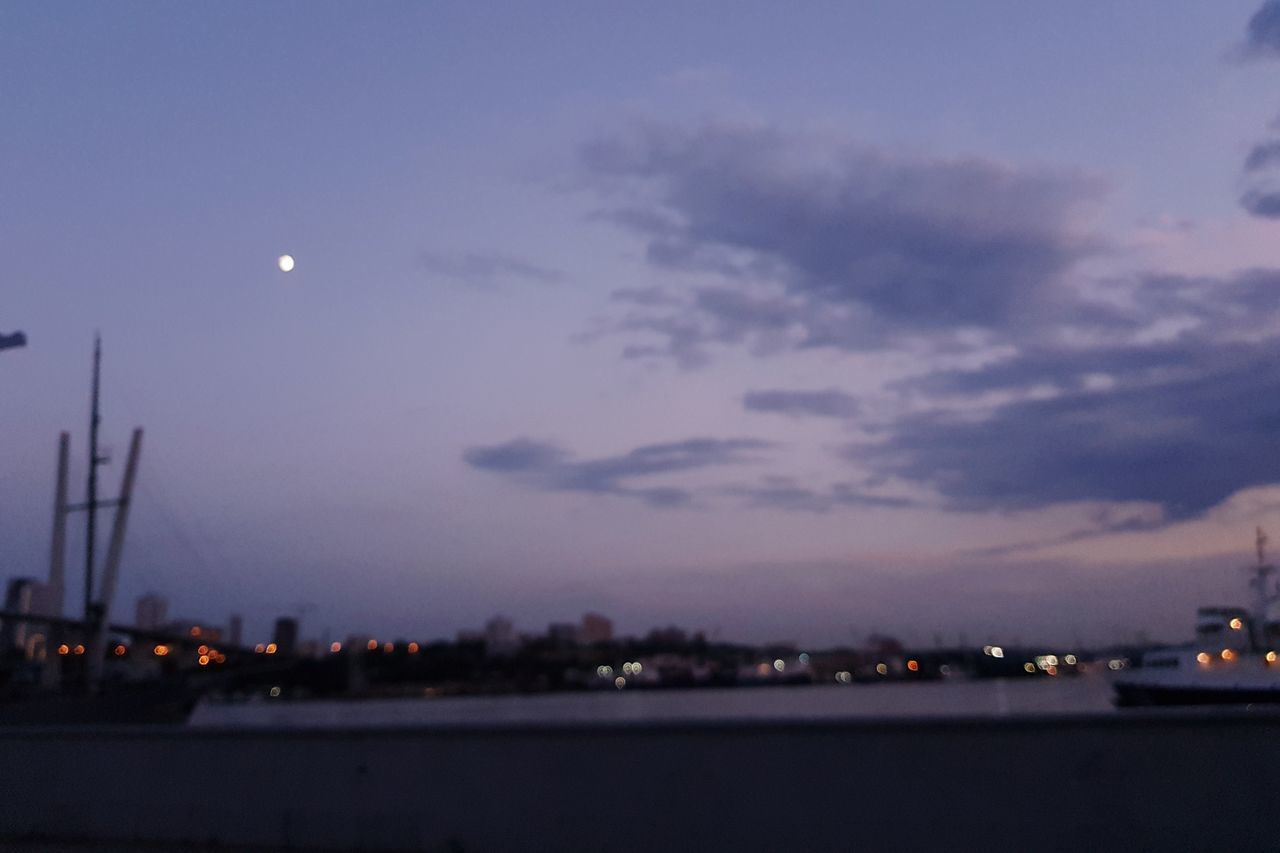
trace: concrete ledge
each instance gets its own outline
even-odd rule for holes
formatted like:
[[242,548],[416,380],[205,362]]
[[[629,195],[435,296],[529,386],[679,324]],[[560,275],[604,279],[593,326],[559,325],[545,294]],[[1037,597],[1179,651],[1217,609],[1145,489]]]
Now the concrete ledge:
[[881,850],[1276,849],[1275,803],[1280,794],[1280,715],[1163,713],[1062,717],[630,725],[473,727],[360,730],[101,728],[0,730],[0,838],[302,849],[498,851],[509,850]]

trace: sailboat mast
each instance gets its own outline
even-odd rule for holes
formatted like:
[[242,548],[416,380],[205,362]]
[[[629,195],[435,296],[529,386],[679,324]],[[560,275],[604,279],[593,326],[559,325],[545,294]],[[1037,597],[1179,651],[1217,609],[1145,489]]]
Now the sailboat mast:
[[86,560],[84,578],[84,617],[87,623],[93,616],[92,594],[95,557],[97,494],[97,468],[103,461],[98,453],[98,430],[100,421],[99,404],[99,388],[101,357],[101,342],[100,335],[95,334],[93,365],[89,438],[89,458],[86,501],[87,519],[86,542]]

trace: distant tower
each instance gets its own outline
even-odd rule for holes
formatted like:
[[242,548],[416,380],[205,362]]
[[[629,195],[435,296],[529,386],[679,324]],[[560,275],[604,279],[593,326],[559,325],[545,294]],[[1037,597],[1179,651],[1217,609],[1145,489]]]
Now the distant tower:
[[272,641],[276,646],[279,653],[288,655],[296,652],[298,644],[298,620],[288,617],[282,617],[277,619],[275,623]]
[[168,619],[168,600],[156,593],[152,592],[139,597],[136,602],[135,619],[135,626],[144,630],[158,630],[166,624]]
[[242,641],[242,627],[243,629],[242,617],[238,614],[232,614],[229,620],[228,631],[228,643],[233,646],[240,646]]

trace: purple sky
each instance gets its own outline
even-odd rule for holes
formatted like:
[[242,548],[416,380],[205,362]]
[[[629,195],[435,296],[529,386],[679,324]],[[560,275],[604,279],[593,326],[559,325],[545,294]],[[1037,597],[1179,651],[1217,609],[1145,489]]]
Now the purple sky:
[[[528,631],[599,609],[630,633],[673,621],[733,638],[833,644],[876,630],[929,639],[1182,637],[1195,605],[1240,600],[1254,524],[1280,528],[1280,247],[1280,1],[1042,5],[1009,0],[925,7],[884,1],[794,11],[769,3],[680,6],[232,3],[218,7],[11,5],[0,9],[0,333],[25,330],[29,346],[0,352],[0,573],[44,573],[57,431],[72,429],[76,492],[83,477],[92,332],[104,334],[104,438],[122,458],[131,426],[148,429],[118,608],[151,589],[170,596],[175,614],[218,620],[238,610],[257,634],[277,615],[309,602],[303,630],[442,637],[503,611]],[[298,261],[287,276],[274,263],[285,251]],[[103,472],[114,489],[122,459]]]

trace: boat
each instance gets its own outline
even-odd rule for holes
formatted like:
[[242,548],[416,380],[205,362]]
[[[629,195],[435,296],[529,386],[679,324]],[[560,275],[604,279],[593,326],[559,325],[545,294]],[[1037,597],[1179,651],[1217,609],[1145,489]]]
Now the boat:
[[1257,563],[1250,568],[1254,602],[1252,609],[1235,606],[1200,607],[1197,613],[1195,636],[1193,643],[1148,652],[1141,657],[1139,666],[1120,670],[1113,679],[1116,705],[1123,706],[1280,703],[1280,623],[1269,618],[1270,606],[1280,599],[1280,593],[1273,580],[1277,569],[1265,560],[1266,535],[1259,526],[1256,536]]

